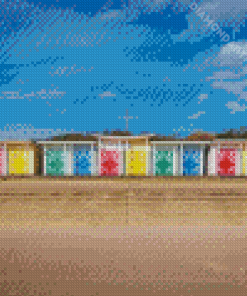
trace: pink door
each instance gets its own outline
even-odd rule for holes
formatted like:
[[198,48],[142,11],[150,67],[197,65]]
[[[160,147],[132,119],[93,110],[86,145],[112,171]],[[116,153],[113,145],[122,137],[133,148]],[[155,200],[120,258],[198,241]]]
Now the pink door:
[[220,149],[220,153],[218,161],[218,174],[221,176],[235,176],[236,172],[235,170],[236,162],[236,154],[237,150],[236,149],[228,148],[223,148],[225,149]]
[[6,159],[7,161],[6,154],[6,150],[5,152],[3,147],[0,147],[0,175],[5,175],[6,173]]
[[104,176],[118,176],[119,174],[119,163],[120,165],[119,158],[119,151],[101,149],[101,175]]

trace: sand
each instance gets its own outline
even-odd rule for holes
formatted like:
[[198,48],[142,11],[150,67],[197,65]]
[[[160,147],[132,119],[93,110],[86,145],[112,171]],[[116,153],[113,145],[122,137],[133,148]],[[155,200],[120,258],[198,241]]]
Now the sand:
[[189,179],[178,182],[166,180],[155,181],[151,179],[145,182],[132,179],[127,184],[124,180],[113,181],[107,180],[95,181],[37,180],[25,179],[4,181],[0,182],[0,295],[6,296],[13,295],[91,296],[100,295],[108,296],[165,295],[186,296],[247,295],[247,243],[246,229],[247,225],[246,180],[226,178],[225,182],[221,180],[202,180],[198,182]]

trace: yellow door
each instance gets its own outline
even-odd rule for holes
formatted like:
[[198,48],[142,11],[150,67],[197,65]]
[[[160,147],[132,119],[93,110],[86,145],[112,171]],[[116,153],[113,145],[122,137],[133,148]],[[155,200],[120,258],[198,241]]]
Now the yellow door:
[[28,174],[29,172],[29,151],[26,151],[21,149],[18,149],[14,150],[9,150],[9,174],[13,175],[18,174]]
[[243,175],[245,175],[246,177],[247,173],[247,151],[243,151],[242,153],[243,153],[242,157],[243,155]]
[[126,171],[127,175],[132,176],[145,176],[146,174],[146,151],[139,151],[131,150],[126,152]]

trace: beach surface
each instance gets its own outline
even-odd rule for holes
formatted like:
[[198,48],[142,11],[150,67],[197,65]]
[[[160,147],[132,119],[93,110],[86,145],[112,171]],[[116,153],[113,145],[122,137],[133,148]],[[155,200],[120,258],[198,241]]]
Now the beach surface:
[[0,180],[0,295],[28,295],[84,296],[105,295],[109,296],[124,295],[165,295],[186,296],[247,295],[247,204],[246,200],[247,188],[245,178],[141,178],[102,178],[49,178],[6,178]]

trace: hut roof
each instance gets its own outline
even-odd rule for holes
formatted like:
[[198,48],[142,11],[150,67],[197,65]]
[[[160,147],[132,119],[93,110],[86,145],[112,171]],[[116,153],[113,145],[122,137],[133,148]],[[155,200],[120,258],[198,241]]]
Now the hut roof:
[[127,131],[113,131],[111,132],[103,132],[103,136],[133,136],[133,134],[131,132]]
[[243,133],[223,133],[217,134],[216,138],[219,139],[243,139],[247,140],[247,132]]
[[50,141],[97,141],[97,137],[92,135],[87,135],[85,136],[81,134],[68,134],[64,135],[56,136],[50,139]]
[[156,136],[152,136],[150,139],[150,141],[177,141],[179,140],[174,137],[168,136],[164,136],[154,135]]
[[195,133],[191,135],[189,135],[186,139],[186,141],[214,141],[216,137],[215,136],[215,135],[207,133]]

